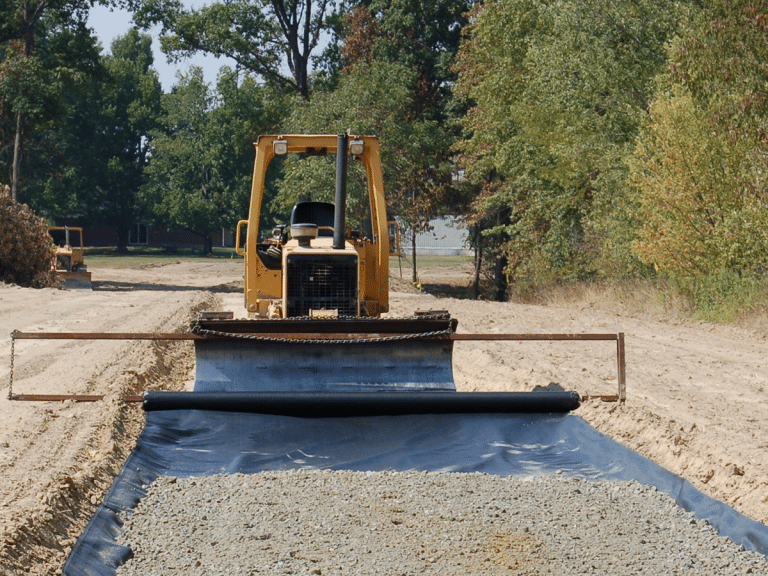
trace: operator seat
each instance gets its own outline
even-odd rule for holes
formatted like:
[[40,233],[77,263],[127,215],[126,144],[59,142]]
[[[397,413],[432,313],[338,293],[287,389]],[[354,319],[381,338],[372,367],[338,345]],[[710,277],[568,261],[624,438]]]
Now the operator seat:
[[290,221],[290,225],[303,224],[314,224],[320,227],[328,226],[332,229],[319,229],[318,236],[333,236],[333,231],[335,216],[335,205],[327,202],[303,201],[297,203],[293,208]]

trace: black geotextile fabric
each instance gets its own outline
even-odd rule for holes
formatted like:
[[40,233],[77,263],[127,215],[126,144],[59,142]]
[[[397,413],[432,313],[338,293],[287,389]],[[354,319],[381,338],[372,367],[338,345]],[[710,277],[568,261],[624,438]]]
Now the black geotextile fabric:
[[478,472],[508,476],[559,473],[582,478],[636,480],[670,494],[682,507],[709,521],[720,533],[750,549],[768,555],[768,527],[744,517],[731,508],[698,492],[690,483],[602,435],[577,416],[569,414],[411,414],[383,416],[308,418],[240,412],[172,409],[146,412],[147,423],[120,476],[70,555],[63,572],[66,576],[103,576],[116,574],[116,567],[127,559],[131,551],[114,541],[121,528],[116,514],[132,509],[145,493],[144,487],[163,474],[182,477],[229,473],[248,473],[306,467],[366,471],[399,470]]

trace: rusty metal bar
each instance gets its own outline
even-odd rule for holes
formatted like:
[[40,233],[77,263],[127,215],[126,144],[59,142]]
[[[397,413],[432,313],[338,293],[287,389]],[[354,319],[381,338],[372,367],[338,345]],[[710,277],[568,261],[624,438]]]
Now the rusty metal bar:
[[626,366],[624,333],[619,333],[617,343],[618,380],[618,402],[626,402]]
[[[96,402],[104,400],[105,396],[101,395],[64,394],[13,394],[9,398],[10,400],[23,401],[58,402],[70,401],[79,402]],[[128,402],[142,402],[143,398],[141,395],[126,395],[118,397],[123,401]]]
[[579,396],[582,402],[595,399],[605,402],[619,402],[621,398],[617,395],[592,395],[587,394]]
[[[40,339],[45,340],[188,340],[218,339],[214,336],[205,336],[192,333],[90,333],[68,332],[37,332],[33,333],[13,331],[12,338],[22,340]],[[447,336],[453,341],[503,341],[507,340],[524,341],[585,341],[610,340],[623,341],[623,334],[459,334],[454,333]],[[373,332],[355,333],[304,332],[300,333],[283,333],[270,336],[274,338],[282,338],[287,340],[302,339],[335,339],[368,338],[380,333]],[[387,335],[401,335],[407,333],[394,332]],[[445,339],[445,336],[435,336],[436,339]],[[251,333],[256,336],[262,333]]]
[[455,341],[501,341],[505,340],[528,341],[594,341],[598,340],[607,341],[619,340],[619,335],[614,333],[604,334],[454,334],[450,334],[450,338]]
[[[63,402],[65,401],[82,402],[93,402],[104,401],[105,395],[62,394],[12,394],[9,400],[15,401]],[[580,396],[581,401],[597,399],[606,402],[615,402],[620,401],[620,396],[616,395],[592,395],[586,394]],[[120,400],[130,403],[137,403],[143,401],[143,395],[124,395],[119,397]]]
[[29,333],[14,331],[11,338],[21,340],[26,339],[57,340],[164,340],[192,340],[201,339],[204,337],[190,333],[89,333],[67,332],[43,332]]
[[[606,401],[626,402],[626,366],[624,333],[582,334],[462,334],[452,333],[448,335],[435,336],[427,339],[449,339],[455,341],[617,341],[617,366],[618,396],[584,396],[584,398],[600,398]],[[17,339],[94,340],[115,340],[190,341],[206,339],[226,339],[222,337],[212,337],[189,333],[108,333],[44,332],[26,333],[13,330],[12,335],[12,342]],[[368,332],[354,333],[283,333],[270,335],[273,339],[301,340],[366,339],[377,334]],[[74,395],[38,395],[14,394],[9,386],[9,399],[35,401],[59,401],[70,399],[77,401],[100,401],[102,396]],[[13,347],[12,349],[11,366],[13,366]],[[388,337],[396,334],[389,332]]]

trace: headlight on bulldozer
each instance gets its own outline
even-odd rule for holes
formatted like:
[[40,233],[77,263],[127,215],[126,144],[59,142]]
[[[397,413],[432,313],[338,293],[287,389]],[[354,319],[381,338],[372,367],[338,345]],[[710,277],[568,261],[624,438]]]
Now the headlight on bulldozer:
[[276,155],[286,155],[288,151],[288,140],[274,140],[273,143],[273,150]]
[[361,140],[352,140],[349,144],[349,151],[351,155],[356,156],[362,155],[364,148],[364,142]]

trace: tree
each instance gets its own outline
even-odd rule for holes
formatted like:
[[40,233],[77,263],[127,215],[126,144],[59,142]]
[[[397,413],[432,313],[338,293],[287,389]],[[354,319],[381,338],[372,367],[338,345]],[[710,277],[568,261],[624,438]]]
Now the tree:
[[[434,212],[434,205],[444,192],[439,188],[446,180],[450,181],[450,167],[440,161],[440,156],[450,148],[451,138],[438,122],[427,120],[414,120],[411,114],[415,71],[398,63],[376,61],[369,63],[361,62],[342,77],[335,91],[327,93],[316,93],[310,102],[295,106],[284,126],[287,132],[334,133],[350,130],[351,134],[372,134],[380,137],[389,215],[402,218],[412,215],[410,223],[427,221]],[[280,191],[274,206],[286,213],[299,197],[309,195],[318,200],[333,200],[335,165],[329,157],[286,161],[285,176],[279,185]],[[348,205],[351,221],[365,222],[368,205],[363,171],[352,165],[349,181],[350,190]]]
[[[353,134],[371,134],[380,137],[385,184],[390,189],[398,185],[408,167],[408,146],[415,142],[407,131],[412,127],[405,121],[404,114],[410,105],[408,86],[414,73],[398,64],[379,63],[375,65],[360,64],[343,77],[335,91],[316,94],[309,103],[297,103],[282,125],[286,132],[305,133],[339,133],[348,130]],[[285,164],[285,175],[279,185],[279,193],[273,204],[275,209],[286,215],[299,197],[311,195],[314,199],[332,201],[335,187],[335,164],[332,158],[318,158],[300,160],[293,158]],[[364,181],[364,172],[352,164],[350,168],[348,207],[352,220],[360,223],[364,219],[367,208],[367,187]]]
[[93,0],[8,0],[0,10],[0,114],[13,117],[13,127],[2,136],[13,134],[13,148],[10,169],[12,198],[18,200],[21,194],[23,142],[28,131],[62,114],[59,96],[66,84],[82,80],[83,75],[93,71],[97,55],[94,41],[86,25],[87,13]]
[[[505,204],[510,208],[510,220],[486,231],[486,236],[498,238],[497,253],[508,258],[507,272],[521,285],[596,275],[598,265],[617,257],[615,238],[606,233],[624,206],[625,157],[630,154],[638,128],[638,113],[647,108],[653,88],[653,79],[665,64],[664,43],[675,34],[681,20],[687,16],[688,6],[666,0],[647,0],[615,3],[604,0],[541,2],[533,0],[501,0],[479,7],[459,56],[457,92],[472,105],[462,123],[467,137],[459,146],[468,179],[482,189],[485,182],[498,183],[485,192],[476,220],[492,222],[481,211]],[[624,273],[638,265],[628,261],[613,265]],[[628,244],[620,254],[630,253]]]
[[[456,137],[455,111],[451,107],[451,92],[455,77],[452,66],[460,41],[462,28],[467,22],[466,15],[470,4],[463,0],[439,0],[394,2],[390,0],[373,0],[354,10],[349,16],[341,54],[348,74],[360,66],[368,75],[375,69],[396,66],[411,72],[398,83],[409,93],[401,102],[396,120],[402,125],[404,139],[388,143],[405,161],[394,179],[389,181],[389,203],[392,213],[411,233],[412,246],[413,282],[418,281],[415,243],[417,234],[430,229],[430,220],[437,215],[464,206],[464,187],[459,185],[453,160],[452,145]],[[362,82],[358,89],[366,89]]]
[[[460,44],[462,29],[468,23],[467,14],[473,3],[466,0],[371,0],[351,14],[342,52],[348,66],[361,61],[375,60],[398,63],[415,71],[416,75],[412,88],[414,93],[413,112],[424,119],[440,121],[451,119],[449,111],[450,98],[456,75],[452,67]],[[365,48],[365,38],[371,45]]]
[[643,224],[635,249],[643,260],[674,276],[691,279],[720,270],[759,271],[768,266],[768,210],[764,206],[764,191],[756,195],[749,189],[750,157],[754,150],[754,143],[744,138],[735,138],[713,128],[710,119],[683,89],[670,94],[658,97],[650,111],[651,121],[638,148],[632,181],[639,193],[639,211]]
[[76,215],[87,224],[104,223],[116,226],[118,252],[127,252],[129,229],[137,220],[137,195],[149,157],[151,141],[150,132],[159,124],[161,85],[152,64],[151,38],[134,29],[112,42],[112,54],[103,58],[103,75],[92,79],[88,90],[70,93],[70,114],[46,135],[50,150],[55,150],[56,160],[47,170],[34,205],[52,217],[63,215]]
[[768,75],[768,6],[765,0],[728,2],[723,0],[717,0],[709,3],[671,45],[668,72],[670,82],[685,86],[695,100],[706,104],[712,115],[712,120],[723,126],[730,132],[734,131],[758,138],[765,136],[765,120],[768,107],[768,93],[765,82]]
[[163,97],[164,118],[162,130],[155,133],[151,148],[152,159],[146,170],[147,181],[142,189],[141,197],[154,224],[186,229],[201,236],[205,253],[212,252],[211,235],[223,227],[231,228],[247,214],[253,158],[253,142],[259,133],[271,130],[281,113],[277,98],[267,89],[257,84],[251,75],[240,79],[237,73],[226,67],[221,70],[215,92],[204,82],[201,69],[194,67],[171,92]]
[[650,109],[645,129],[638,143],[636,160],[632,163],[632,173],[642,226],[634,251],[645,261],[673,277],[689,280],[728,271],[741,275],[748,274],[764,275],[768,267],[768,196],[765,191],[768,171],[768,92],[765,87],[768,76],[768,20],[765,2],[734,2],[714,2],[702,11],[683,35],[671,45],[668,71],[659,82],[661,89]]
[[[198,51],[231,58],[244,70],[264,79],[267,83],[284,93],[288,90],[294,90],[306,99],[310,93],[310,64],[323,34],[332,31],[331,21],[340,4],[334,0],[320,0],[314,3],[309,0],[232,0],[186,11],[178,0],[155,0],[132,2],[136,12],[135,19],[142,27],[160,23],[163,30],[161,44],[164,52],[179,60]],[[287,67],[290,75],[283,73]]]

